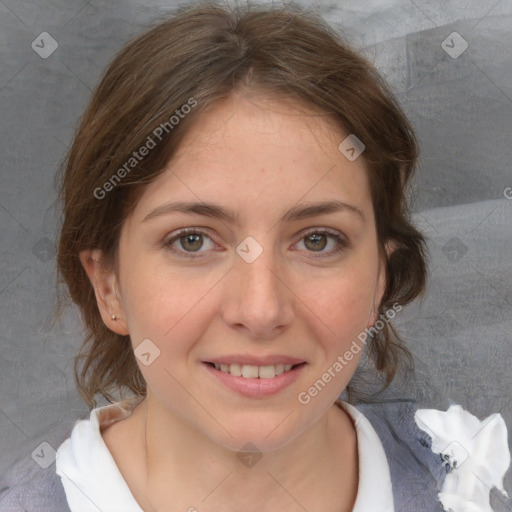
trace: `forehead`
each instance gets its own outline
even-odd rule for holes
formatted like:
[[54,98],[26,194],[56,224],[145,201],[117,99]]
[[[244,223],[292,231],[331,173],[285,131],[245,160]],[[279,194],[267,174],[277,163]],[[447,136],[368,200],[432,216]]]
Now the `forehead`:
[[303,102],[294,99],[235,93],[202,113],[186,134],[180,146],[164,172],[148,185],[136,208],[140,215],[147,215],[147,209],[172,198],[229,204],[234,210],[248,208],[262,216],[262,209],[281,209],[285,206],[290,207],[299,202],[337,200],[344,200],[372,213],[366,165],[362,156],[351,162],[339,151],[338,146],[349,135],[327,114]]
[[332,155],[327,155],[326,146],[338,145],[341,139],[349,135],[337,124],[332,116],[316,107],[297,98],[286,96],[273,96],[262,93],[247,92],[243,89],[233,92],[228,98],[218,101],[209,107],[187,133],[173,159],[176,162],[184,153],[189,158],[193,158],[196,152],[206,151],[210,153],[220,146],[235,153],[238,148],[246,152],[255,137],[260,142],[264,141],[268,144],[260,149],[259,156],[263,157],[274,145],[299,152],[313,151],[313,157],[320,151],[332,159]]

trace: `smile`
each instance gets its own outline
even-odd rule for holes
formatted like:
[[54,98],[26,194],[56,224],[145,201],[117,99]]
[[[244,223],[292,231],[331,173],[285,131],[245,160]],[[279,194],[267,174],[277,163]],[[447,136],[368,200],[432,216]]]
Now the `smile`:
[[281,364],[260,366],[234,363],[235,364],[230,364],[208,363],[216,369],[224,373],[226,373],[236,377],[243,377],[247,379],[253,379],[257,378],[264,379],[271,379],[291,370],[298,365],[288,364]]
[[306,361],[293,364],[289,363],[285,364],[281,363],[272,365],[267,364],[263,365],[256,365],[250,364],[210,362],[204,361],[203,366],[218,385],[225,389],[227,388],[236,393],[246,397],[262,399],[276,394],[290,386],[300,377],[307,365]]

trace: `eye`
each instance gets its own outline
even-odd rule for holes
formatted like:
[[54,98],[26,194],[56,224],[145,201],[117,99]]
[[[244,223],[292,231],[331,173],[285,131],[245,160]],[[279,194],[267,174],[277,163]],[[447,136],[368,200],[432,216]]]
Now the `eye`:
[[[162,242],[162,246],[177,254],[186,258],[196,258],[201,257],[204,252],[214,249],[214,244],[210,236],[206,233],[196,228],[185,228],[167,238]],[[318,257],[326,257],[334,255],[349,247],[349,242],[337,232],[324,229],[313,228],[304,234],[298,243],[304,243],[306,252],[318,253]],[[205,240],[209,240],[210,246],[205,248]],[[330,244],[332,249],[325,251],[324,249]]]
[[[209,236],[204,232],[195,228],[187,228],[179,231],[171,237],[165,239],[162,244],[166,248],[185,257],[193,258],[200,257],[200,254],[197,255],[193,253],[199,253],[206,252],[200,250],[204,245],[204,239],[208,239],[212,246],[206,248],[206,250],[213,248],[213,242]],[[178,250],[175,245],[180,246]]]
[[[303,242],[307,252],[319,253],[320,257],[328,256],[336,254],[347,248],[349,246],[349,242],[342,236],[339,233],[325,229],[313,228],[304,234],[299,243]],[[331,241],[331,249],[326,251],[323,250],[329,245],[329,238]]]

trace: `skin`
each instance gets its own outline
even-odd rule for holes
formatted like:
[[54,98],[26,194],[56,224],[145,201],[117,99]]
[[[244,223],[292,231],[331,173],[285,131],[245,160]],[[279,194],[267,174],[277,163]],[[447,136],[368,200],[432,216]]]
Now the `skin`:
[[[364,159],[347,160],[337,147],[347,135],[333,121],[295,100],[276,99],[241,90],[214,106],[191,129],[165,172],[149,185],[122,228],[116,269],[109,265],[99,250],[84,251],[80,258],[93,284],[103,320],[115,333],[130,334],[133,349],[148,338],[161,353],[148,367],[138,362],[147,384],[147,396],[129,418],[113,424],[101,433],[137,501],[144,510],[214,511],[350,511],[356,498],[358,479],[356,431],[349,415],[333,403],[355,373],[361,353],[357,355],[305,406],[298,401],[297,394],[308,389],[347,350],[360,332],[374,324],[385,285],[384,264],[379,256],[373,208]],[[287,355],[307,361],[297,381],[269,398],[249,398],[232,391],[206,371],[203,361],[227,354]],[[213,202],[236,212],[236,222],[182,213],[167,214],[143,220],[156,207],[176,200]],[[295,206],[338,199],[363,211],[364,219],[349,209],[297,220],[278,222],[282,215]],[[264,250],[251,264],[237,255],[236,247],[250,235]],[[335,254],[336,239],[321,236],[316,247],[304,233],[309,228],[333,230],[349,243]],[[248,442],[254,443],[263,456],[253,467],[244,466],[236,454]],[[191,244],[179,237],[172,245],[176,252],[161,243],[189,226],[206,234]],[[200,257],[186,258],[187,251]]]

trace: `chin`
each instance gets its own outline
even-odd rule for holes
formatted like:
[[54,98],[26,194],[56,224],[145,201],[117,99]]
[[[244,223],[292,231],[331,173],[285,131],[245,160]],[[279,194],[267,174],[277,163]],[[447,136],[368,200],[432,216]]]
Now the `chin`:
[[[223,422],[222,434],[211,437],[214,442],[227,449],[238,452],[241,451],[252,451],[251,449],[243,449],[246,445],[250,444],[256,447],[253,451],[265,452],[270,452],[283,448],[297,438],[306,429],[306,425],[301,426],[296,423],[297,419],[297,414],[283,408],[281,412],[277,413],[265,413],[260,412],[248,414],[244,417],[238,417],[236,421],[227,421]],[[253,421],[255,416],[257,416],[257,421]]]

